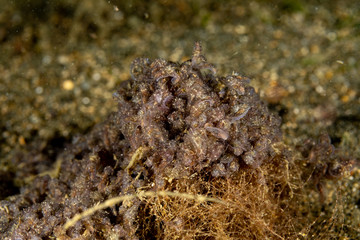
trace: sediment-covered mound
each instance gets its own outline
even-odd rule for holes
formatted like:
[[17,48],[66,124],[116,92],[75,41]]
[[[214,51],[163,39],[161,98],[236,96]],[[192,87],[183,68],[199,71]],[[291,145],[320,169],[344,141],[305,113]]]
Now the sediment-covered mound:
[[[323,164],[327,149],[334,148],[328,140],[324,146],[315,144],[303,149],[303,164],[295,164],[289,152],[281,141],[280,118],[271,112],[250,85],[248,78],[235,74],[226,77],[218,76],[214,67],[208,63],[202,53],[200,44],[196,42],[192,58],[180,64],[159,59],[152,60],[145,58],[136,59],[131,66],[131,79],[123,83],[114,95],[119,104],[118,112],[113,113],[104,123],[98,125],[87,135],[74,138],[73,143],[56,156],[56,163],[53,169],[46,172],[39,173],[29,185],[22,187],[21,193],[0,202],[0,233],[3,239],[229,239],[278,239],[298,236],[306,226],[297,207],[295,193],[300,193],[302,178],[311,178],[315,172],[315,184],[319,186],[323,177],[341,174],[344,165],[331,162]],[[305,164],[316,170],[305,176],[300,175]],[[318,174],[325,168],[324,174]]]

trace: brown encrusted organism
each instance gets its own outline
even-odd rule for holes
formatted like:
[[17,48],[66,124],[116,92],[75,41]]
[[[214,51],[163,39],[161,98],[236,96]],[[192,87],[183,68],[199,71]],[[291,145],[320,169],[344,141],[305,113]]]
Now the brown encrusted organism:
[[[269,192],[267,185],[275,181],[262,173],[266,168],[280,170],[283,163],[281,155],[275,154],[273,144],[281,140],[280,125],[280,118],[270,112],[252,87],[248,85],[250,79],[237,75],[224,77],[216,76],[216,70],[202,55],[200,43],[195,43],[193,58],[180,64],[160,59],[151,60],[144,58],[135,59],[131,67],[132,79],[124,83],[114,95],[119,103],[118,112],[114,113],[104,122],[98,125],[87,135],[75,138],[72,144],[67,146],[67,150],[56,155],[59,174],[53,177],[37,175],[31,185],[22,187],[21,194],[0,202],[0,236],[5,239],[55,238],[64,239],[146,239],[163,236],[172,231],[171,225],[175,224],[181,231],[176,234],[183,237],[183,231],[196,228],[198,221],[205,222],[206,215],[192,216],[188,221],[181,208],[183,199],[169,201],[167,206],[159,202],[148,204],[149,199],[133,198],[97,212],[77,222],[67,229],[63,227],[70,218],[100,203],[117,196],[134,195],[145,190],[179,192],[196,196],[201,193],[225,200],[235,201],[224,211],[218,211],[219,205],[211,204],[212,211],[203,211],[202,207],[211,206],[204,202],[199,209],[197,204],[187,209],[195,213],[208,212],[213,220],[217,221],[215,216],[223,216],[217,222],[222,223],[236,211],[232,224],[235,228],[217,225],[214,229],[212,220],[205,223],[213,230],[199,229],[204,235],[231,232],[236,228],[249,229],[243,236],[246,240],[256,231],[259,236],[276,233],[266,227],[278,206],[267,201],[267,194],[257,194]],[[241,238],[243,230],[232,233],[236,238]],[[181,213],[177,220],[171,218],[177,211]],[[263,218],[261,226],[257,220]],[[281,185],[282,180],[277,182],[277,186]],[[252,184],[253,190],[247,191]],[[267,178],[268,182],[260,180]]]
[[[310,177],[313,183],[319,191],[323,201],[324,195],[324,189],[323,185],[325,179],[339,179],[344,173],[351,169],[354,165],[355,161],[348,157],[344,156],[340,153],[340,149],[335,148],[335,146],[331,144],[331,139],[327,133],[322,133],[319,137],[317,142],[310,139],[305,141],[302,146],[298,146],[298,148],[306,159],[308,167],[307,169],[311,171]],[[308,174],[306,174],[305,178],[308,178]]]
[[156,187],[164,187],[164,179],[177,179],[189,176],[196,172],[208,171],[215,177],[229,175],[240,168],[240,165],[256,168],[262,165],[264,161],[271,161],[274,153],[271,145],[281,140],[280,123],[280,118],[270,112],[252,87],[248,85],[250,79],[236,74],[224,77],[216,76],[215,67],[207,62],[201,51],[201,45],[197,41],[194,48],[192,59],[179,64],[160,59],[150,60],[146,58],[139,58],[134,61],[131,68],[132,81],[129,82],[115,94],[119,102],[118,120],[121,131],[130,144],[131,151],[125,160],[124,164],[129,163],[132,155],[140,148],[146,148],[146,161],[133,169],[139,173],[144,166],[154,172]]

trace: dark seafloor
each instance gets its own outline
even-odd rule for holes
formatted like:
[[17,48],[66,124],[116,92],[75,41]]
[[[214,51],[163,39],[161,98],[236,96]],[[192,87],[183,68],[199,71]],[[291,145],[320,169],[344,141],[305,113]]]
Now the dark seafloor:
[[[309,138],[318,139],[323,132],[327,132],[335,146],[352,159],[354,167],[338,181],[326,181],[322,194],[314,187],[309,187],[308,195],[302,198],[307,204],[299,203],[299,207],[311,205],[310,222],[307,229],[298,232],[297,239],[356,239],[360,237],[360,173],[359,169],[360,149],[360,79],[359,75],[360,31],[360,4],[355,1],[303,1],[281,0],[270,3],[266,1],[229,1],[222,3],[215,1],[78,1],[10,1],[0,0],[0,200],[9,201],[17,194],[26,192],[27,185],[36,184],[35,175],[56,174],[52,172],[58,155],[92,129],[94,125],[105,120],[109,114],[117,109],[113,94],[121,82],[130,78],[129,66],[136,57],[162,58],[177,62],[191,58],[194,41],[201,41],[209,62],[215,63],[219,75],[229,75],[234,71],[251,78],[251,84],[274,112],[278,112],[282,119],[283,142],[296,149],[301,149]],[[4,201],[0,205],[0,235],[5,233],[7,224],[3,217],[10,211]],[[271,235],[275,240],[279,236]]]

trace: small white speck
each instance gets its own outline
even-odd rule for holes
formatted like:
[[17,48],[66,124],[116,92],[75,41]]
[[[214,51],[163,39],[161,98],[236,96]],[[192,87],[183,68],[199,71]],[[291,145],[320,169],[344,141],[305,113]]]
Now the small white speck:
[[85,106],[86,105],[90,103],[90,99],[88,97],[84,97],[82,100],[82,102]]
[[35,123],[35,124],[39,122],[40,121],[39,117],[34,114],[33,113],[30,117],[30,122]]
[[331,41],[332,41],[336,40],[337,36],[336,32],[330,32],[327,34],[327,38]]
[[64,55],[60,55],[57,59],[57,60],[59,63],[64,65],[69,64],[70,60],[70,58],[68,56]]
[[288,89],[289,93],[294,93],[296,89],[294,86],[289,86]]
[[97,72],[95,72],[95,74],[94,72],[92,76],[93,80],[98,81],[101,79],[101,75]]
[[42,62],[45,66],[46,65],[50,64],[52,60],[51,56],[47,55],[46,55],[42,58]]
[[320,94],[324,94],[325,92],[324,88],[322,86],[318,85],[315,90],[316,90],[316,92]]
[[43,88],[40,86],[39,86],[35,88],[35,93],[39,95],[43,93]]

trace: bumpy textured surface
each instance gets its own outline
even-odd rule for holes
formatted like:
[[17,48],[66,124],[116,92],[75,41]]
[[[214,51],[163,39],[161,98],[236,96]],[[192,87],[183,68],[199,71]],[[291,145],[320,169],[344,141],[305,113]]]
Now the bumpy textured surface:
[[119,103],[118,117],[122,132],[129,141],[132,153],[143,147],[143,157],[147,159],[144,165],[154,171],[157,187],[164,186],[163,177],[170,179],[188,177],[195,172],[207,171],[211,173],[213,177],[228,175],[239,170],[241,165],[246,165],[253,168],[259,167],[264,161],[271,160],[273,153],[272,144],[281,139],[280,127],[280,119],[269,111],[252,87],[248,85],[249,79],[243,76],[235,75],[217,78],[215,68],[209,64],[201,53],[201,45],[196,42],[192,59],[181,64],[177,64],[160,59],[152,61],[143,58],[134,60],[131,71],[133,80],[118,91],[117,96]]
[[0,230],[4,237],[20,239],[55,236],[60,239],[75,238],[108,238],[112,236],[134,239],[149,234],[152,230],[147,229],[149,214],[145,212],[142,201],[138,198],[122,203],[118,209],[114,208],[99,212],[79,222],[66,231],[63,226],[68,219],[100,202],[112,197],[125,194],[135,194],[140,188],[157,190],[166,188],[173,180],[190,179],[213,179],[238,173],[244,169],[256,169],[267,161],[271,161],[274,155],[272,144],[280,140],[280,118],[271,114],[249,83],[249,79],[238,75],[219,77],[215,75],[215,68],[207,62],[201,51],[201,45],[196,42],[192,59],[181,64],[169,62],[161,59],[151,60],[143,58],[134,60],[131,69],[132,79],[124,83],[114,95],[119,103],[119,111],[110,116],[108,120],[97,126],[88,136],[75,138],[73,144],[64,152],[57,156],[60,168],[36,178],[31,186],[22,188],[22,193],[1,202]]

